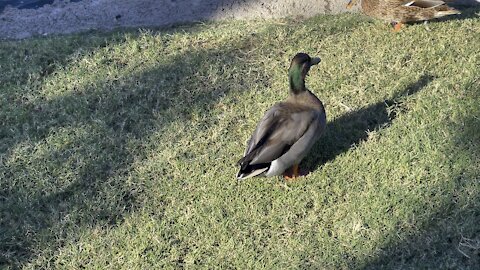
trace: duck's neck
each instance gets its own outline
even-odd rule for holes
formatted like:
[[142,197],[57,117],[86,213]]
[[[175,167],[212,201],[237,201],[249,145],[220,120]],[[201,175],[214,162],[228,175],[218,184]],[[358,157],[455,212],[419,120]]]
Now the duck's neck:
[[293,94],[298,94],[303,92],[306,90],[305,85],[304,76],[303,78],[301,67],[295,66],[290,68],[289,73],[290,92]]

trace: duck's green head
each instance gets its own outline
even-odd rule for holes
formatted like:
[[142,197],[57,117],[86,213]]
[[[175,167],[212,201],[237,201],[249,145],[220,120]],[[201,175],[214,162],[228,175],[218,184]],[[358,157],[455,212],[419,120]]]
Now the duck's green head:
[[289,71],[289,75],[290,89],[292,93],[297,94],[306,90],[305,85],[305,79],[311,66],[315,65],[320,63],[320,58],[316,57],[312,58],[306,53],[299,53],[292,59]]

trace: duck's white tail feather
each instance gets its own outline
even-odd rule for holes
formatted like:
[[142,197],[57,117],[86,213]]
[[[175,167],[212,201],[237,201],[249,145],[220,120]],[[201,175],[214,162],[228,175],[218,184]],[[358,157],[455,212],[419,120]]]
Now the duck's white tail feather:
[[424,8],[434,8],[442,5],[446,3],[444,1],[434,0],[414,0],[404,4],[404,6],[412,6]]
[[257,176],[261,174],[267,170],[268,170],[268,167],[264,168],[263,168],[255,170],[247,174],[238,172],[240,173],[237,174],[237,179],[241,180],[246,179]]
[[439,12],[435,13],[435,17],[438,18],[450,15],[461,14],[461,12],[455,9],[450,9],[452,10],[442,11],[437,11]]

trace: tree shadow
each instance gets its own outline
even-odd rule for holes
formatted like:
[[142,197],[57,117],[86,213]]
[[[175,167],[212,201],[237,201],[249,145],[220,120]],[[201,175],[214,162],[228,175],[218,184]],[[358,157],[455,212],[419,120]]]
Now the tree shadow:
[[[1,123],[0,140],[0,267],[20,267],[32,260],[40,253],[52,252],[78,237],[78,231],[83,228],[115,226],[122,222],[123,218],[148,200],[144,183],[140,181],[128,181],[134,162],[140,162],[146,159],[149,152],[145,143],[152,135],[175,122],[189,123],[193,114],[208,114],[219,99],[231,93],[246,91],[254,84],[270,85],[270,79],[264,70],[253,67],[239,75],[229,72],[244,64],[252,47],[261,43],[262,31],[269,31],[269,27],[256,31],[255,36],[247,33],[231,38],[221,46],[213,47],[199,46],[191,50],[182,50],[174,54],[163,56],[159,62],[137,72],[135,67],[121,78],[97,78],[61,95],[56,95],[48,99],[32,98],[32,84],[42,84],[49,78],[55,78],[62,69],[68,69],[70,55],[76,55],[79,49],[86,58],[95,56],[96,48],[103,48],[102,44],[96,43],[87,50],[83,50],[81,40],[60,56],[55,56],[54,50],[43,58],[35,55],[38,68],[34,70],[40,82],[29,80],[27,76],[18,76],[18,92],[12,93],[11,102],[1,109],[8,117]],[[124,62],[106,54],[99,57],[106,67],[128,68]],[[107,46],[123,42],[122,37],[112,42],[105,42]],[[45,152],[41,154],[35,149],[38,145],[45,146]],[[66,140],[49,143],[56,138],[62,138],[64,132]],[[209,79],[211,69],[215,71],[216,79]],[[24,151],[20,159],[14,151]],[[72,76],[90,76],[81,72]],[[21,61],[25,55],[19,55],[17,61]],[[66,174],[71,175],[66,179],[61,178]],[[193,27],[194,31],[199,31],[200,27]],[[89,37],[80,34],[79,39]],[[146,88],[141,82],[149,82]]]
[[[249,57],[248,52],[257,44],[261,44],[262,33],[270,31],[269,27],[258,30],[255,34],[245,33],[216,47],[199,46],[193,50],[181,50],[170,56],[166,55],[157,63],[137,73],[135,68],[121,78],[107,78],[99,77],[64,94],[47,99],[34,97],[48,78],[56,78],[62,70],[68,70],[71,59],[93,57],[99,51],[125,42],[125,36],[114,34],[108,38],[85,42],[91,34],[76,35],[67,50],[63,50],[63,38],[41,39],[35,42],[51,42],[51,51],[44,55],[38,55],[34,46],[18,50],[19,54],[10,60],[21,62],[27,60],[31,68],[22,73],[22,69],[13,70],[7,84],[16,85],[8,94],[8,102],[1,109],[0,113],[7,116],[0,125],[0,267],[20,267],[32,260],[40,253],[53,252],[67,243],[76,239],[80,229],[107,226],[116,226],[122,222],[123,218],[148,200],[143,181],[127,181],[132,172],[132,165],[147,158],[148,150],[144,144],[152,135],[175,122],[189,122],[194,114],[207,114],[223,95],[249,90],[252,84],[270,85],[270,77],[261,70],[251,66],[247,72],[239,71],[240,76],[225,76],[228,70],[237,70]],[[106,67],[127,68],[122,60],[106,55],[99,55]],[[196,25],[158,31],[189,33],[201,31],[201,25]],[[68,140],[50,143],[61,131]],[[209,79],[209,70],[216,70],[217,80]],[[34,148],[44,145],[45,152],[39,155]],[[336,27],[322,33],[326,35],[335,34]],[[17,157],[14,151],[23,151],[22,159]],[[143,82],[149,82],[150,87],[139,87]],[[354,29],[356,25],[347,25],[344,30]],[[129,37],[134,39],[141,34],[135,33]],[[80,73],[72,76],[90,76]],[[66,180],[62,178],[66,174],[70,175]]]
[[[205,78],[202,82],[202,89],[194,94],[188,91],[188,80],[196,73],[205,74],[209,68],[218,69],[219,74],[226,69],[234,69],[243,58],[233,57],[245,46],[250,46],[250,39],[247,35],[232,46],[184,52],[155,65],[149,71],[131,74],[119,81],[98,81],[65,95],[46,100],[24,100],[1,109],[6,111],[13,109],[22,110],[20,120],[4,122],[2,129],[18,131],[2,135],[2,142],[0,197],[0,267],[9,266],[18,267],[34,258],[38,250],[58,248],[74,236],[77,228],[108,225],[114,226],[136,207],[142,198],[143,183],[126,183],[133,162],[144,159],[146,154],[142,149],[142,141],[162,127],[168,126],[173,121],[189,121],[193,112],[205,113],[222,97],[232,91],[243,89],[240,80],[255,80],[249,76],[233,81],[239,85],[233,87],[229,77],[222,77],[214,82]],[[13,151],[19,146],[28,144],[27,151],[34,151],[35,145],[44,144],[57,133],[63,131],[72,132],[71,141],[54,145],[43,155],[36,154],[36,159],[15,159]],[[50,165],[59,162],[66,165],[58,165],[74,175],[69,182],[59,183],[59,173],[55,172]],[[159,81],[153,88],[139,88],[138,83],[143,81]],[[251,76],[262,77],[268,84],[268,78],[252,72]],[[53,69],[44,76],[56,76]],[[185,106],[176,105],[178,100],[185,101]],[[122,65],[112,60],[112,65]]]
[[312,172],[325,163],[332,160],[337,156],[351,149],[366,140],[369,132],[381,129],[388,127],[398,114],[404,110],[401,99],[417,93],[435,78],[431,75],[422,75],[417,81],[409,85],[402,91],[390,99],[375,103],[364,108],[351,112],[349,112],[333,120],[328,122],[325,133],[315,145],[308,156],[304,161],[304,165],[308,172]]
[[[32,119],[47,120],[48,115],[38,111],[28,99],[28,93],[33,92],[58,70],[67,66],[72,58],[89,55],[103,47],[114,46],[125,41],[124,33],[113,32],[100,38],[97,34],[83,35],[72,35],[68,40],[61,37],[49,37],[27,42],[19,42],[1,41],[0,61],[3,65],[1,69],[0,86],[3,101],[8,101],[2,104],[0,114],[1,121],[0,126],[0,268],[7,267],[19,267],[22,262],[29,260],[33,252],[30,248],[36,241],[36,233],[47,228],[49,223],[55,220],[55,215],[62,211],[59,206],[56,213],[51,208],[53,200],[58,204],[63,204],[71,194],[67,195],[61,200],[52,196],[33,196],[23,191],[22,183],[16,181],[14,172],[21,168],[12,168],[22,164],[7,164],[12,149],[20,143],[27,141],[39,142],[45,138],[47,134],[43,134],[29,125],[25,126],[26,122],[33,124]],[[40,179],[29,179],[34,183]],[[68,188],[64,192],[68,193]]]

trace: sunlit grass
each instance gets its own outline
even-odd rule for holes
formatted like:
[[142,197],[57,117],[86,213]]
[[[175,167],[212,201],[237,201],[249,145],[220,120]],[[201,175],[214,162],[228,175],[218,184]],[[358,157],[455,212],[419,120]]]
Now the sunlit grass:
[[[421,24],[408,26],[399,33],[391,32],[389,26],[358,15],[321,16],[306,20],[288,20],[211,23],[140,32],[94,33],[0,43],[0,266],[8,268],[113,268],[136,269],[187,268],[347,269],[362,268],[477,268],[480,263],[480,194],[478,165],[480,161],[479,41],[480,18],[472,11],[460,19],[429,23],[430,32]],[[239,182],[235,178],[237,160],[242,156],[245,143],[264,111],[288,95],[286,71],[293,55],[300,50],[322,58],[321,64],[311,69],[306,85],[326,104],[329,123],[327,132],[302,165],[313,171],[306,177],[288,185],[279,178],[257,178]]]

